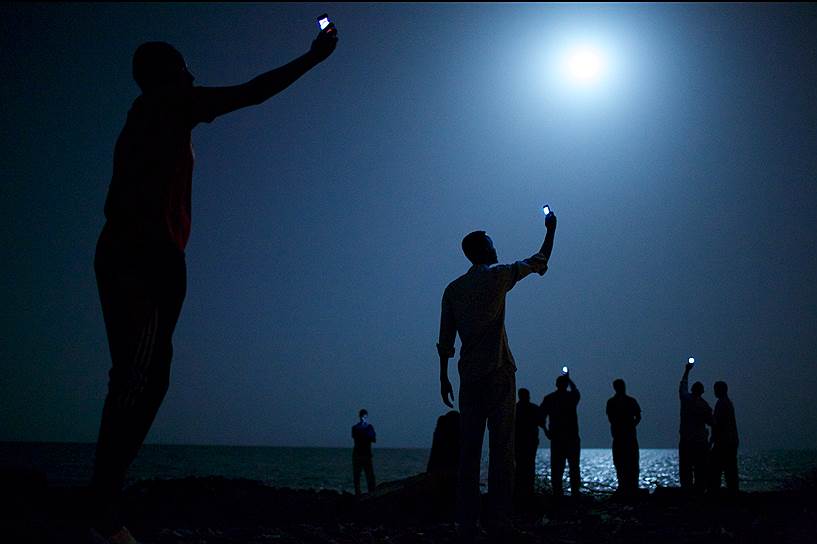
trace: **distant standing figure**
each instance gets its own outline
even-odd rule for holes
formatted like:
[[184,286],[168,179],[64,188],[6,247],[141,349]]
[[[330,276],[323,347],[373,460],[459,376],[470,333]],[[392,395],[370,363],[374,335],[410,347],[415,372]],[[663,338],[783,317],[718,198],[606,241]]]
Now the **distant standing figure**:
[[720,489],[722,473],[725,477],[727,490],[731,493],[737,493],[739,489],[738,478],[737,453],[739,442],[733,403],[728,396],[728,386],[724,381],[719,381],[714,384],[713,390],[717,399],[714,410],[712,433],[712,449],[710,454],[712,474],[712,489]]
[[154,421],[169,385],[173,335],[186,293],[186,247],[191,229],[191,198],[194,158],[191,137],[193,128],[239,109],[259,104],[285,89],[333,53],[338,38],[334,27],[320,32],[308,52],[283,65],[239,85],[218,87],[196,86],[182,54],[165,41],[140,44],[133,55],[133,76],[142,93],[134,100],[114,148],[113,171],[104,207],[106,221],[97,242],[94,266],[111,358],[107,395],[103,406],[91,485],[91,523],[96,540],[112,542],[137,542],[124,526],[119,508],[125,477]]
[[514,423],[516,388],[515,383],[516,366],[509,345],[504,323],[506,295],[518,282],[533,272],[544,274],[552,250],[557,217],[551,212],[544,221],[547,231],[540,251],[528,259],[498,266],[497,254],[491,239],[484,231],[472,231],[462,241],[463,252],[472,264],[468,271],[447,285],[442,298],[439,340],[437,346],[440,364],[440,392],[443,402],[453,408],[453,388],[448,377],[448,359],[454,356],[455,337],[459,334],[462,344],[458,370],[460,378],[459,402],[461,425],[461,439],[457,502],[458,537],[462,543],[476,541],[480,508],[480,466],[486,423],[489,433],[489,504],[486,519],[492,537],[501,539],[510,532],[514,477]]
[[578,496],[581,484],[580,475],[580,442],[577,412],[577,406],[580,400],[580,393],[567,372],[556,379],[556,391],[545,396],[540,406],[541,410],[542,425],[546,436],[551,442],[551,483],[554,495],[558,497],[563,494],[563,485],[562,481],[566,462],[569,466],[569,477],[572,496]]
[[539,443],[539,429],[541,425],[541,412],[538,406],[530,401],[530,391],[521,387],[518,391],[518,401],[516,405],[515,446],[516,468],[514,493],[520,503],[529,500],[534,493],[535,473],[535,461]]
[[376,486],[375,477],[373,469],[371,444],[376,442],[376,435],[374,427],[368,421],[368,411],[362,408],[359,413],[359,422],[352,427],[352,437],[354,441],[353,458],[353,472],[355,495],[358,496],[361,494],[360,482],[361,471],[365,471],[368,492],[372,493]]
[[612,384],[616,394],[607,401],[606,412],[611,427],[613,460],[616,471],[618,483],[618,491],[624,493],[632,493],[638,489],[639,464],[639,449],[636,428],[641,420],[641,410],[639,405],[633,397],[626,395],[626,385],[623,379],[616,379]]
[[692,385],[691,394],[688,387],[688,376],[694,365],[687,362],[679,387],[679,395],[681,407],[680,416],[679,469],[680,484],[682,488],[704,492],[707,486],[708,436],[707,425],[712,425],[712,409],[702,397],[705,388],[701,382],[696,382]]

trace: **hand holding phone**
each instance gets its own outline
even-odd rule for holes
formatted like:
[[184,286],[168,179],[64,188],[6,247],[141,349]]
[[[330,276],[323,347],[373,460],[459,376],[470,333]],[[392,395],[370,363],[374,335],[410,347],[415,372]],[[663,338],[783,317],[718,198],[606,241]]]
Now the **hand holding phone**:
[[318,62],[322,62],[331,55],[335,48],[338,40],[337,31],[334,24],[329,18],[327,14],[323,14],[316,19],[316,23],[319,29],[318,35],[311,44],[310,53],[313,59]]
[[334,23],[330,20],[328,14],[324,13],[316,19],[316,23],[320,31],[329,34],[336,34],[336,29]]
[[545,226],[549,229],[553,229],[556,225],[556,218],[555,214],[548,204],[543,205],[543,211],[545,218]]

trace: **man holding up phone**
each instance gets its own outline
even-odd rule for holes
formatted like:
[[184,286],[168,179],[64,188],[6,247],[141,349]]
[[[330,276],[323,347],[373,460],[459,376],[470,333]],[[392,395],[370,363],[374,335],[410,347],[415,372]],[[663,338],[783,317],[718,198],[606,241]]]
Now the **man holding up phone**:
[[140,44],[133,57],[133,76],[142,92],[133,103],[115,146],[112,175],[104,210],[106,221],[96,247],[95,270],[112,362],[97,445],[91,487],[93,537],[97,542],[131,544],[137,542],[123,525],[117,509],[126,473],[144,441],[168,388],[172,353],[172,337],[186,292],[185,248],[190,234],[193,157],[191,134],[193,128],[236,110],[261,103],[283,90],[333,53],[338,39],[333,25],[329,24],[316,38],[307,52],[285,65],[262,74],[241,85],[221,87],[197,87],[181,53],[165,41]]
[[479,478],[482,447],[486,425],[489,431],[489,474],[490,508],[488,528],[495,538],[501,538],[509,533],[514,476],[515,370],[516,366],[510,350],[504,323],[506,295],[518,281],[534,272],[544,274],[552,251],[557,218],[551,211],[546,218],[546,235],[539,252],[527,259],[506,265],[497,265],[497,254],[490,237],[483,231],[471,232],[462,241],[462,250],[472,264],[469,270],[446,287],[442,300],[439,341],[437,345],[440,363],[440,391],[443,402],[451,408],[454,398],[453,389],[448,377],[448,360],[455,354],[454,343],[458,333],[462,343],[458,370],[460,377],[459,406],[461,417],[461,434],[457,500],[457,521],[460,541],[475,542],[480,504]]

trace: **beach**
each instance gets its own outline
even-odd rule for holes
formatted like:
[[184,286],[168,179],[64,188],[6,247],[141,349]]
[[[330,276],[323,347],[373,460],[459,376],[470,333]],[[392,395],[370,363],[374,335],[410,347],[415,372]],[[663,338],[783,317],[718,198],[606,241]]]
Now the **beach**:
[[[456,541],[452,505],[445,498],[440,482],[422,474],[403,480],[382,484],[374,494],[358,499],[346,492],[269,487],[258,481],[218,477],[139,481],[124,492],[128,526],[142,543],[224,544],[231,543],[366,543],[385,542],[452,543]],[[637,498],[619,499],[611,494],[583,494],[577,498],[566,497],[557,502],[546,494],[538,494],[527,507],[514,513],[515,542],[608,543],[651,542],[673,543],[692,542],[748,542],[801,543],[813,542],[817,533],[817,488],[812,477],[795,489],[777,491],[741,493],[738,497],[698,497],[687,495],[677,488],[658,488]],[[2,533],[6,542],[87,542],[87,529],[84,488],[75,486],[50,486],[43,475],[35,471],[6,471],[2,477],[3,500]],[[487,534],[479,540],[487,542]]]

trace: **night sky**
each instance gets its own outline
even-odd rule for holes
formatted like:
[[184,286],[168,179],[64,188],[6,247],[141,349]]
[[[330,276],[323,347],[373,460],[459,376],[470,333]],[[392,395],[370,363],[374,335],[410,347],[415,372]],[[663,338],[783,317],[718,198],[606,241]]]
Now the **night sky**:
[[[535,253],[544,235],[541,207],[547,201],[560,218],[549,274],[526,278],[508,294],[506,326],[518,368],[517,381],[539,402],[566,363],[583,397],[578,409],[583,447],[610,447],[604,407],[614,378],[623,377],[644,411],[639,436],[642,447],[676,447],[678,427],[677,387],[687,356],[698,360],[691,380],[703,380],[710,404],[714,380],[728,382],[744,449],[817,447],[817,233],[817,7],[810,5],[325,5],[115,5],[4,4],[0,8],[0,130],[2,300],[0,441],[95,441],[110,361],[92,264],[111,169],[114,143],[138,89],[131,77],[131,54],[142,41],[165,40],[180,49],[201,86],[239,84],[306,51],[317,30],[313,18],[327,10],[338,26],[340,42],[333,56],[270,101],[196,127],[192,235],[187,252],[189,290],[176,333],[171,387],[147,442],[198,444],[348,446],[358,408],[366,407],[378,432],[378,447],[428,447],[436,418],[447,410],[440,400],[436,348],[440,302],[445,285],[469,268],[459,242],[470,230],[487,230],[503,263]],[[575,43],[594,43],[606,61],[598,81],[579,86],[560,71],[560,60]],[[449,376],[458,389],[455,359]]]

